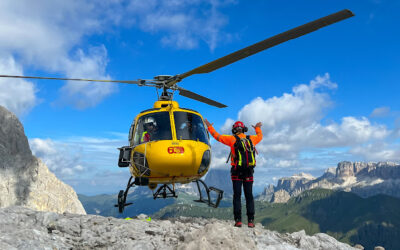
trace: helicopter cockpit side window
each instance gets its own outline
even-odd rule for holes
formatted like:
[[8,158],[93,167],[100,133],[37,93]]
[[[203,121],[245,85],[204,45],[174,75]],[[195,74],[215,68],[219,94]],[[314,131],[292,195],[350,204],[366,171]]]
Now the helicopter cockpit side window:
[[135,120],[131,125],[130,127],[129,134],[128,138],[130,142],[133,138],[133,134],[134,130]]
[[201,141],[209,145],[209,137],[201,117],[193,113],[178,111],[180,112],[174,112],[174,116],[176,131],[177,139]]
[[172,140],[172,136],[171,129],[169,113],[167,112],[156,112],[158,113],[153,113],[145,115],[139,118],[137,122],[135,131],[134,140],[134,145],[136,145],[147,142],[151,141],[166,140]]

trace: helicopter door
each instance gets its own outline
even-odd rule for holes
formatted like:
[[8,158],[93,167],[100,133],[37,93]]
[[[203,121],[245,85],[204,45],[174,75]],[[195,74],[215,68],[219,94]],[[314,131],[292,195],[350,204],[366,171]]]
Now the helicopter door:
[[118,164],[119,167],[128,167],[130,163],[131,152],[132,148],[129,146],[125,146],[121,148],[119,148],[120,152]]

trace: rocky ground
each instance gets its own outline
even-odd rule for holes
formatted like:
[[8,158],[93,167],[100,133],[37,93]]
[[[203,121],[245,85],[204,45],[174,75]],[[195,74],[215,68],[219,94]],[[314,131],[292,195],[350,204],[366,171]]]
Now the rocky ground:
[[239,228],[232,227],[232,221],[224,221],[213,219],[185,218],[170,220],[149,220],[143,215],[130,220],[112,218],[93,215],[59,214],[52,212],[43,212],[35,211],[24,207],[14,206],[0,209],[0,249],[130,249],[354,249],[348,245],[341,243],[327,235],[322,233],[309,236],[302,231],[290,234],[281,234],[264,229],[258,223],[254,229],[245,227]]

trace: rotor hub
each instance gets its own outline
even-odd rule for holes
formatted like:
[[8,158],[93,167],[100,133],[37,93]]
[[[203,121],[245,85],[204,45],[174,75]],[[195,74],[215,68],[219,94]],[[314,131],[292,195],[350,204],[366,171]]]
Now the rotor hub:
[[154,79],[158,81],[166,81],[173,77],[172,75],[157,75],[159,76],[155,76]]

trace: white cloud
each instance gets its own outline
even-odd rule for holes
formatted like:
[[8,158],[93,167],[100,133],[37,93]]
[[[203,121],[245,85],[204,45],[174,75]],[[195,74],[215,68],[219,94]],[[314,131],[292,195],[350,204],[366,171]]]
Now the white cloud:
[[332,89],[336,88],[337,84],[330,81],[330,77],[327,72],[323,77],[318,76],[307,85],[303,84],[294,87],[292,93],[285,93],[280,97],[274,97],[264,100],[259,97],[254,100],[249,104],[245,105],[239,112],[238,119],[244,121],[248,124],[255,124],[260,120],[263,124],[264,128],[269,129],[275,129],[276,127],[289,126],[296,126],[306,124],[310,124],[322,118],[323,112],[326,108],[331,107],[332,103],[329,97],[326,93],[317,91],[325,88]]
[[[107,50],[103,44],[90,48],[84,47],[84,40],[95,34],[100,34],[108,32],[115,32],[113,28],[118,26],[131,27],[137,27],[143,31],[160,34],[160,40],[162,44],[181,49],[189,49],[197,47],[200,41],[205,41],[212,51],[220,41],[227,40],[230,36],[220,31],[227,24],[227,19],[219,10],[223,7],[235,3],[235,1],[203,0],[188,1],[184,0],[151,0],[147,1],[131,0],[107,0],[103,1],[75,0],[66,1],[60,0],[41,0],[33,1],[23,0],[16,2],[12,0],[1,0],[0,8],[0,54],[13,58],[18,58],[17,64],[67,77],[79,78],[110,79],[106,73],[107,61]],[[93,107],[109,95],[117,91],[117,85],[94,83],[74,83],[68,82],[61,90],[60,94],[62,103],[72,104],[79,108]],[[6,101],[8,106],[20,113],[29,111],[28,105],[18,99],[13,103],[13,97]],[[5,69],[1,74],[11,74],[11,70]],[[22,96],[27,96],[28,90],[22,92]],[[35,92],[31,91],[34,95],[30,98],[35,100]],[[13,91],[10,96],[15,96]]]
[[264,138],[259,146],[259,150],[264,153],[281,157],[285,156],[292,159],[297,157],[299,152],[310,148],[324,148],[350,146],[355,146],[373,140],[381,140],[387,137],[390,133],[384,125],[379,125],[373,124],[365,117],[358,118],[354,117],[343,117],[340,123],[333,122],[329,124],[325,125],[321,122],[324,117],[326,109],[333,106],[329,94],[324,90],[337,88],[337,84],[332,82],[328,73],[322,77],[318,76],[307,85],[303,84],[294,87],[292,93],[286,93],[279,97],[274,97],[264,100],[259,97],[254,100],[239,111],[238,119],[243,121],[247,124],[254,124],[259,121],[263,122]]
[[224,169],[229,168],[230,164],[230,160],[227,164],[226,161],[228,158],[230,150],[230,148],[220,143],[214,143],[212,146],[212,159],[210,168],[216,168],[216,169],[220,168]]
[[80,172],[94,173],[103,169],[107,169],[111,167],[117,167],[118,156],[118,152],[117,148],[128,143],[118,138],[113,139],[105,138],[77,137],[71,137],[63,140],[58,140],[35,138],[29,140],[30,145],[33,155],[41,158],[48,167],[52,171],[61,179],[66,178]]
[[228,22],[227,18],[218,9],[236,2],[234,1],[202,0],[186,1],[188,0],[162,0],[158,1],[154,0],[144,1],[136,0],[132,0],[127,8],[129,13],[133,13],[140,28],[144,31],[154,33],[163,33],[161,41],[164,45],[171,46],[183,49],[191,49],[197,47],[200,41],[205,41],[211,50],[215,50],[217,43],[230,36],[220,31]]
[[230,134],[232,130],[232,127],[235,122],[236,121],[230,118],[227,118],[225,122],[221,128],[221,132],[224,134]]
[[376,118],[385,117],[389,115],[390,113],[390,108],[388,107],[378,107],[380,108],[375,108],[370,115],[371,118]]
[[113,135],[109,138],[93,137],[71,137],[61,140],[57,140],[36,138],[28,139],[33,155],[42,159],[47,166],[58,178],[71,186],[80,193],[92,194],[116,192],[117,189],[123,188],[126,184],[126,182],[130,176],[128,169],[122,169],[117,166],[119,152],[116,148],[127,145],[127,134],[117,133],[109,133]]
[[[21,79],[9,78],[0,78],[0,104],[19,116],[24,114],[30,111],[38,102],[38,100],[35,94],[37,90],[34,84],[26,80]],[[7,72],[7,74],[14,75],[23,75],[22,67],[16,63],[13,57],[9,56],[0,57],[0,74]]]
[[85,1],[73,0],[68,1],[56,0],[40,0],[34,1],[22,0],[17,2],[10,0],[3,0],[0,4],[0,32],[4,35],[0,37],[0,46],[1,50],[15,53],[23,57],[23,61],[32,64],[39,65],[48,69],[59,70],[63,65],[62,61],[68,58],[68,54],[74,46],[79,45],[83,36],[101,32],[115,22],[118,17],[118,12],[109,13],[119,6],[116,1],[103,1],[95,4],[91,1],[83,0]]
[[50,139],[45,139],[35,138],[29,140],[30,145],[32,152],[36,157],[41,158],[46,165],[50,170],[56,174],[56,176],[62,179],[84,171],[84,169],[81,164],[82,159],[81,158],[82,156],[80,152],[82,148],[70,145],[60,142],[54,141]]
[[[340,160],[388,161],[400,161],[400,147],[395,142],[399,135],[398,129],[390,130],[384,125],[371,122],[368,118],[351,116],[343,117],[338,121],[324,122],[328,110],[335,107],[329,93],[337,88],[337,84],[331,81],[329,74],[323,76],[318,76],[308,84],[301,84],[294,87],[292,92],[266,99],[258,97],[242,108],[238,113],[237,120],[243,121],[250,129],[249,134],[255,134],[250,125],[262,121],[263,139],[257,146],[259,154],[257,158],[257,175],[256,182],[273,181],[272,176],[283,176],[301,172],[310,172],[318,175],[318,172],[328,167],[335,166]],[[216,160],[214,167],[222,167],[224,163],[221,150],[228,151],[227,147],[218,143],[213,143],[213,150]],[[225,133],[229,133],[234,120],[228,118],[220,130]]]
[[[65,103],[69,103],[80,109],[96,106],[99,102],[109,95],[117,91],[117,85],[113,83],[103,83],[68,81],[68,83],[62,87],[60,91],[61,101]],[[107,57],[107,52],[104,46],[94,47],[89,50],[89,55],[86,55],[82,50],[78,50],[75,57],[76,59],[72,61],[67,60],[65,64],[68,77],[76,77],[94,79],[111,79],[110,76],[106,75]]]
[[[0,31],[2,35],[0,39],[0,54],[17,59],[19,64],[33,68],[57,73],[69,77],[80,78],[84,77],[105,79],[109,78],[105,73],[107,62],[107,54],[104,45],[94,49],[89,49],[89,53],[84,53],[80,46],[84,37],[107,30],[112,25],[118,23],[118,12],[111,13],[112,10],[119,7],[119,3],[114,1],[104,1],[94,4],[90,1],[81,1],[75,0],[67,1],[57,0],[19,1],[5,0],[0,2]],[[108,95],[115,91],[115,86],[111,87],[107,85],[94,84],[90,87],[84,84],[80,87],[71,87],[72,83],[67,83],[62,90],[61,95],[65,98],[70,97],[69,101],[81,108],[93,106]],[[1,74],[11,74],[10,69],[3,69]],[[19,74],[22,75],[22,66]]]
[[389,161],[400,162],[400,145],[396,144],[390,144],[385,142],[380,141],[376,142],[375,142],[364,145],[357,146],[351,149],[350,152],[351,153],[355,155],[361,156],[363,158],[368,161]]

